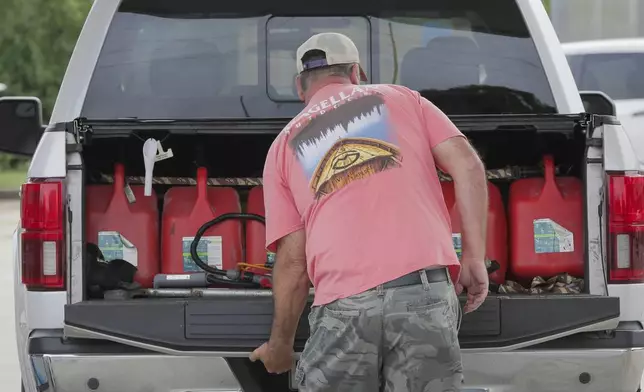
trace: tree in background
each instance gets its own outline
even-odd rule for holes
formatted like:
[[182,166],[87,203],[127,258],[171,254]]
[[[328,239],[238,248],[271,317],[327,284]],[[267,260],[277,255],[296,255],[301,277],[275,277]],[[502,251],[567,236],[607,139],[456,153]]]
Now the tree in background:
[[[0,83],[7,84],[7,90],[0,92],[0,95],[14,95],[35,96],[41,99],[43,106],[43,115],[46,123],[50,117],[60,84],[84,20],[91,6],[91,0],[0,0]],[[0,153],[0,171],[9,170],[25,170],[27,158]],[[6,186],[0,183],[0,188]]]
[[8,86],[8,90],[3,93],[7,95],[26,95],[39,97],[42,101],[45,120],[50,116],[60,84],[81,28],[92,2],[88,0],[0,0],[0,65],[0,81]]
[[544,5],[548,13],[550,13],[550,10],[551,0],[543,0]]

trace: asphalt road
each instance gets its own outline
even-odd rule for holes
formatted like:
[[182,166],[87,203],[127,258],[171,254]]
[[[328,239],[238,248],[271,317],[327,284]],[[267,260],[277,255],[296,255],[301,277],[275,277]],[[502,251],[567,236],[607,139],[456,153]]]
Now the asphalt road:
[[0,385],[3,392],[20,391],[20,375],[17,357],[17,351],[15,339],[14,314],[13,289],[13,275],[12,236],[19,219],[19,202],[15,200],[0,200],[0,255],[2,255],[2,264],[5,272],[0,274],[0,316]]

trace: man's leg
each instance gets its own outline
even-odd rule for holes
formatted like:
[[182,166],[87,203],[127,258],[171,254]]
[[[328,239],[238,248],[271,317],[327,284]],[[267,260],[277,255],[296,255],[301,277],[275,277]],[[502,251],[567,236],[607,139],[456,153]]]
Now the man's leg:
[[423,276],[423,284],[390,289],[386,291],[384,307],[384,327],[385,341],[383,345],[383,392],[454,392],[459,390],[462,382],[462,367],[459,343],[457,335],[458,321],[460,312],[458,299],[451,281],[429,283]]
[[379,390],[380,348],[382,336],[382,298],[374,289],[348,298],[339,300],[327,305],[312,308],[309,318],[311,333],[299,362],[297,372],[299,379],[300,391],[311,392],[375,392]]

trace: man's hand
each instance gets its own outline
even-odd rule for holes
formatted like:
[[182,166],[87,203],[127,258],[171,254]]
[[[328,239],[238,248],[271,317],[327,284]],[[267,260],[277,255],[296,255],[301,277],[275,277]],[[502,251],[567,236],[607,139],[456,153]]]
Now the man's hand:
[[251,353],[250,358],[251,361],[261,360],[269,373],[273,373],[280,374],[288,371],[292,368],[293,352],[292,345],[273,343],[269,341],[258,348]]
[[474,149],[464,138],[454,137],[437,145],[433,150],[437,165],[451,175],[454,181],[456,202],[460,217],[462,240],[462,270],[459,281],[456,285],[458,295],[466,288],[468,293],[468,299],[464,309],[465,313],[473,312],[483,303],[488,294],[489,280],[485,263],[487,212],[488,205],[487,184],[485,169]]
[[489,290],[489,279],[486,267],[483,260],[464,260],[462,263],[462,269],[458,283],[456,285],[456,290],[457,294],[461,294],[465,288],[467,291],[468,298],[464,308],[465,313],[469,313],[479,308],[486,298]]
[[269,373],[282,373],[291,369],[293,357],[293,344],[297,326],[307,301],[309,289],[309,281],[306,271],[305,244],[305,230],[298,230],[284,237],[278,241],[276,258],[273,273],[273,289],[274,311],[273,321],[270,340],[258,348],[250,355],[251,361],[261,360]]

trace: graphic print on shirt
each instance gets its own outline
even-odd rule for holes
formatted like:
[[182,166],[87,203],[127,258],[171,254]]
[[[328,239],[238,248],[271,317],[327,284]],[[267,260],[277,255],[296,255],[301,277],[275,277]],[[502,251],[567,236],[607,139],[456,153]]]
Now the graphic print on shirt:
[[395,143],[394,137],[389,120],[389,115],[382,96],[378,93],[370,93],[350,100],[331,110],[312,118],[289,143],[303,169],[316,199],[334,192],[357,180],[363,179],[392,168],[400,167],[402,159],[399,147]]

